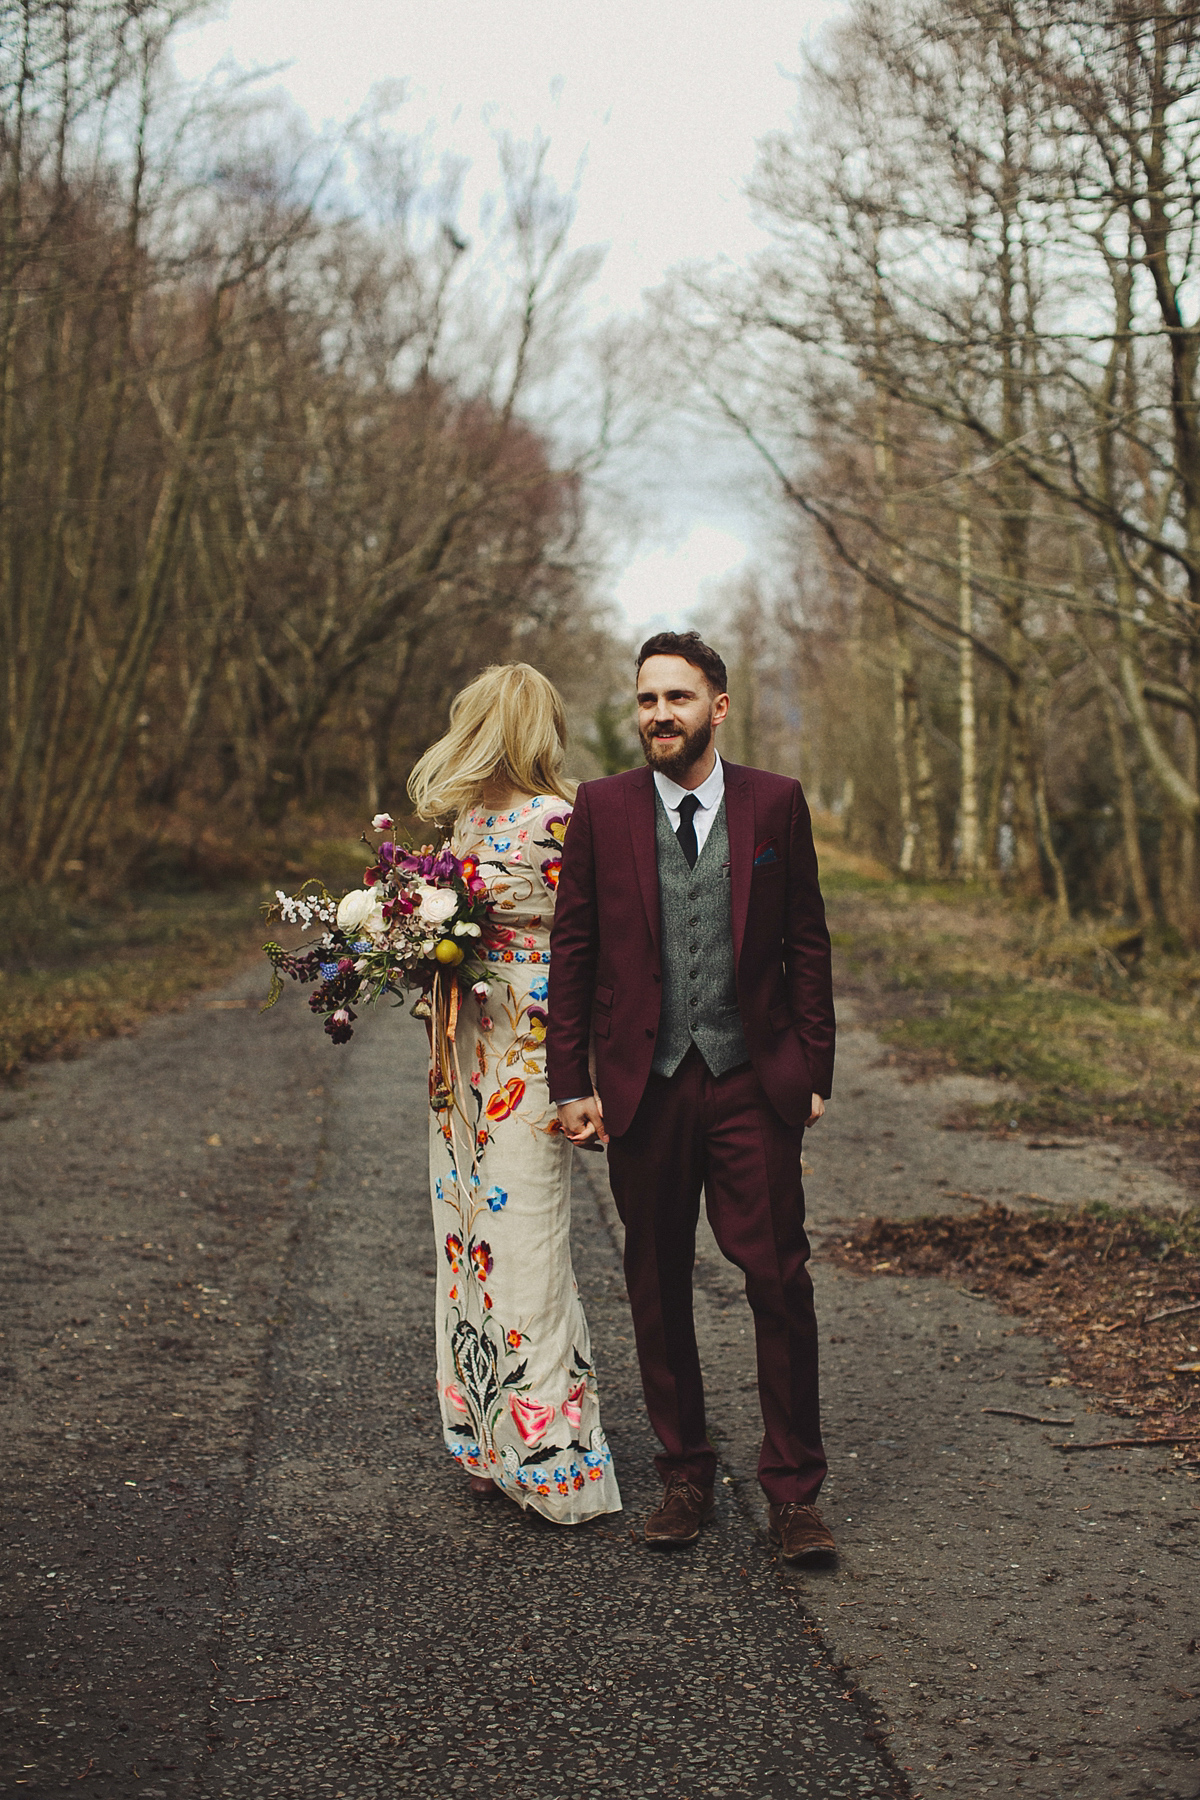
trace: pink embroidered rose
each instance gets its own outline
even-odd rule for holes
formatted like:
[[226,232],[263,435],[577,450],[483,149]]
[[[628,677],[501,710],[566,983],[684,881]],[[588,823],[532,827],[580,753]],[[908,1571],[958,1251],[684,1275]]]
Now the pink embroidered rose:
[[444,1389],[445,1398],[453,1408],[464,1415],[468,1413],[468,1407],[460,1391],[453,1384],[447,1384]]
[[582,1410],[581,1403],[586,1390],[585,1383],[581,1381],[578,1385],[570,1390],[562,1409],[564,1416],[572,1426],[578,1429],[581,1423]]
[[555,1408],[515,1394],[510,1401],[510,1409],[515,1423],[525,1442],[531,1445],[537,1442],[544,1436],[555,1416]]

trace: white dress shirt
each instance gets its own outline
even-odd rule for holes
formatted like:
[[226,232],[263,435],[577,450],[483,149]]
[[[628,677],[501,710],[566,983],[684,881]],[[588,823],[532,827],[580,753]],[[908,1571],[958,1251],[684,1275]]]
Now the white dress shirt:
[[700,803],[693,816],[698,853],[702,851],[724,794],[724,775],[721,757],[715,753],[715,765],[709,776],[696,789],[685,789],[660,771],[655,771],[653,777],[656,789],[670,817],[672,829],[677,833],[681,822],[679,808],[684,798],[691,793]]

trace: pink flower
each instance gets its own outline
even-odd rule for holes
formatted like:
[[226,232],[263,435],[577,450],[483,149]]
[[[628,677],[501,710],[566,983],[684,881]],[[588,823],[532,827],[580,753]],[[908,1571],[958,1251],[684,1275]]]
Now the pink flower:
[[372,829],[379,831],[390,831],[394,829],[394,821],[389,814],[381,812],[375,815],[372,822]]
[[585,1392],[585,1383],[581,1382],[570,1391],[562,1409],[563,1415],[574,1428],[578,1429],[581,1423],[581,1402]]
[[510,1409],[515,1423],[525,1442],[531,1445],[537,1442],[544,1436],[555,1416],[556,1408],[514,1394],[510,1401]]
[[460,1391],[453,1384],[447,1384],[444,1389],[445,1398],[453,1408],[464,1415],[468,1413],[468,1407]]

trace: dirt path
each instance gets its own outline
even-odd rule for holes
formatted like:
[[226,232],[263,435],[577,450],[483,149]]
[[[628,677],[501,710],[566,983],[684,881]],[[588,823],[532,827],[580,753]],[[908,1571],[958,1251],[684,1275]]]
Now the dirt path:
[[[577,1212],[577,1270],[588,1307],[628,1514],[581,1533],[557,1531],[502,1505],[479,1508],[441,1447],[431,1389],[432,1256],[425,1167],[424,1034],[400,1014],[372,1019],[346,1055],[328,1048],[297,997],[265,1022],[234,1003],[236,992],[73,1065],[39,1072],[8,1121],[15,1265],[28,1275],[6,1350],[15,1377],[6,1433],[20,1457],[7,1465],[16,1567],[5,1620],[9,1736],[0,1791],[177,1797],[373,1796],[419,1800],[520,1786],[546,1796],[892,1796],[901,1790],[859,1707],[730,1486],[722,1486],[718,1527],[685,1559],[656,1557],[630,1535],[656,1492],[616,1248],[584,1175]],[[82,1141],[95,1176],[85,1195],[58,1147]],[[294,1175],[277,1162],[294,1117],[301,1127]]]
[[990,1305],[939,1282],[864,1281],[818,1261],[821,1236],[856,1215],[972,1206],[969,1195],[1182,1199],[1164,1177],[1087,1149],[1043,1153],[937,1127],[964,1083],[904,1086],[867,1033],[845,1031],[836,1106],[808,1149],[832,1475],[826,1505],[845,1551],[839,1569],[801,1580],[771,1560],[752,1472],[758,1426],[748,1319],[731,1273],[708,1242],[700,1258],[700,1327],[723,1471],[717,1523],[691,1556],[654,1558],[630,1538],[655,1490],[600,1159],[580,1159],[576,1248],[627,1514],[583,1535],[539,1527],[503,1507],[473,1508],[438,1445],[430,1387],[430,1292],[420,1034],[400,1016],[370,1022],[347,1054],[329,1049],[296,996],[259,1020],[254,977],[79,1061],[42,1069],[5,1106],[5,1336],[0,1345],[7,1530],[1,1793],[191,1796],[433,1796],[517,1787],[547,1796],[745,1796],[973,1793],[1196,1796],[1195,1603],[1200,1492],[1158,1452],[1065,1456],[1047,1442],[1064,1432],[981,1413],[987,1405],[1073,1416],[1077,1436],[1115,1434],[1054,1379],[1054,1356]]

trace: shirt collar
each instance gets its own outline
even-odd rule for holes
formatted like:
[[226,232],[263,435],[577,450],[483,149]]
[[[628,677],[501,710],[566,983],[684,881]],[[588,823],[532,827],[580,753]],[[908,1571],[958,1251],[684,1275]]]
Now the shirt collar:
[[700,808],[705,810],[717,807],[724,792],[724,780],[723,765],[719,754],[715,753],[715,765],[710,774],[697,789],[685,789],[661,772],[656,770],[653,777],[656,788],[666,808],[677,812],[683,799],[690,793],[699,801]]

